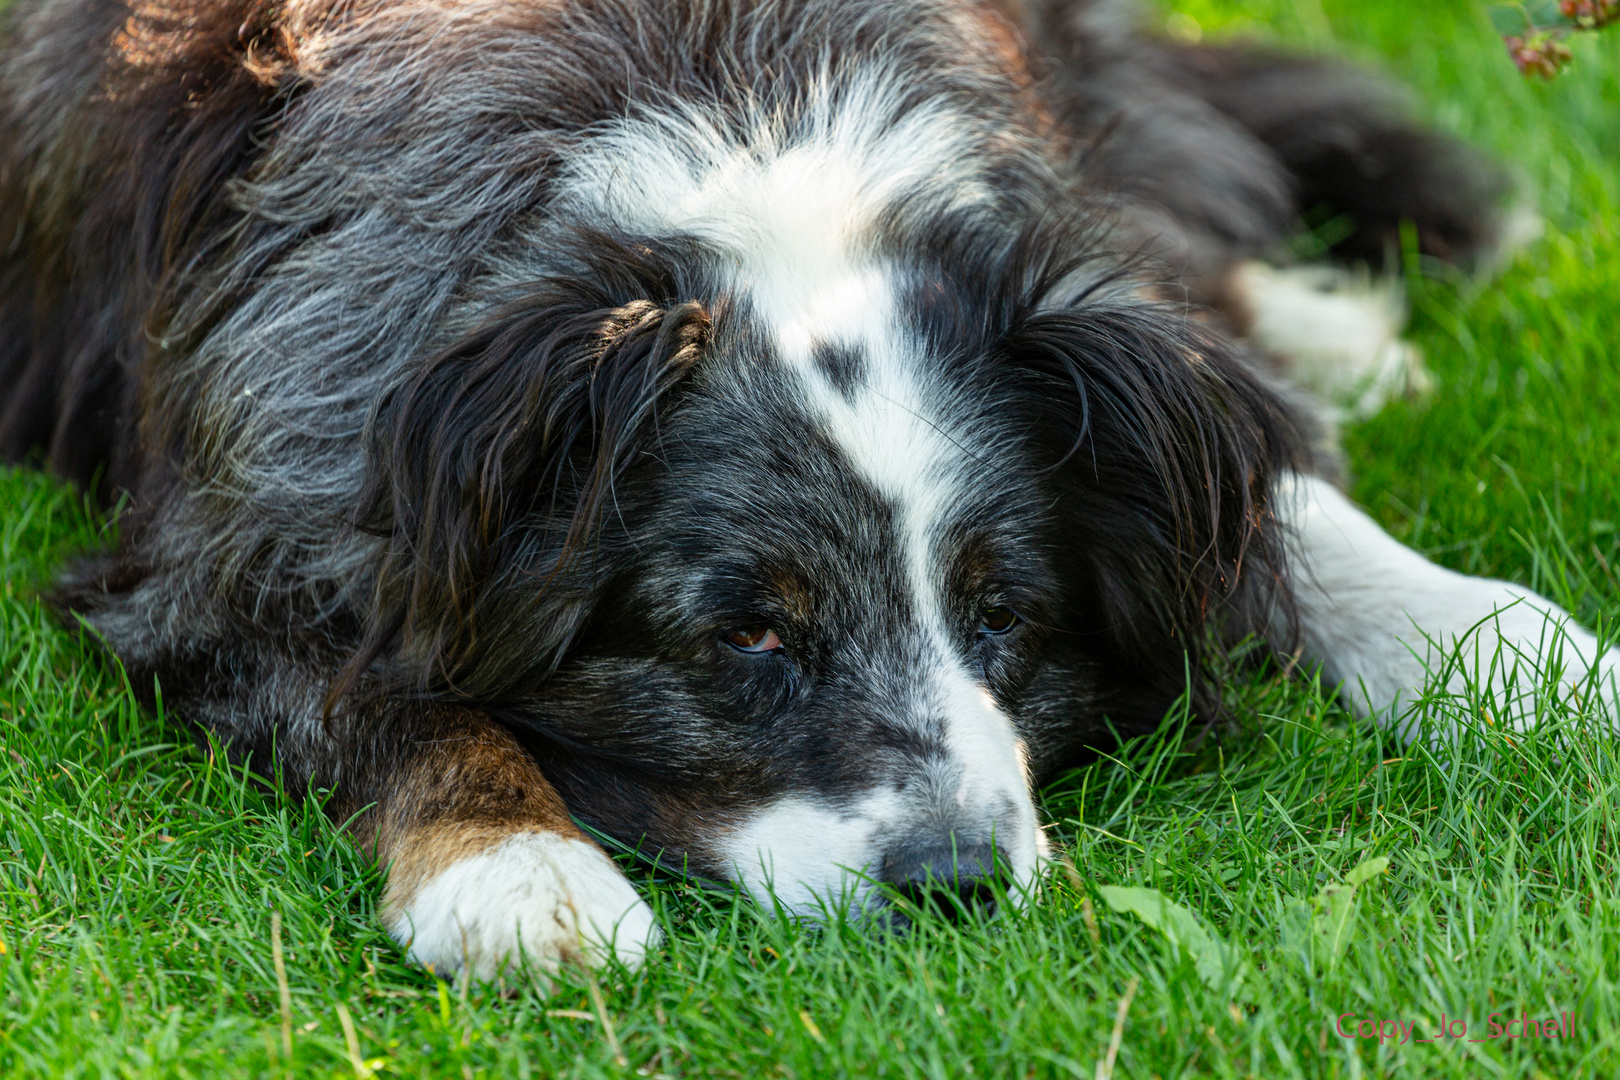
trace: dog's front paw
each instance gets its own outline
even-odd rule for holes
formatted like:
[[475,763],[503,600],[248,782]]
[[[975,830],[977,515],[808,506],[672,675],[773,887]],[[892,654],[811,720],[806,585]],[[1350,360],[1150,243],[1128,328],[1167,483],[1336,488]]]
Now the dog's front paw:
[[390,885],[384,920],[393,937],[406,947],[411,958],[445,977],[466,969],[476,980],[489,981],[504,970],[516,971],[525,955],[537,971],[554,971],[564,962],[599,964],[611,955],[630,967],[637,967],[662,937],[652,912],[614,863],[591,842],[547,832],[520,832],[431,874],[407,872]]
[[1317,478],[1292,477],[1279,484],[1275,506],[1296,540],[1296,602],[1302,655],[1319,662],[1326,681],[1339,686],[1358,712],[1375,715],[1411,740],[1426,710],[1413,707],[1434,690],[1451,699],[1439,712],[1481,709],[1481,719],[1522,730],[1534,725],[1552,699],[1571,704],[1599,723],[1620,728],[1620,657],[1611,649],[1600,653],[1600,642],[1554,602],[1510,582],[1471,577],[1439,566],[1396,541],[1332,486]]
[[1551,700],[1582,707],[1612,727],[1620,720],[1616,678],[1620,660],[1614,650],[1600,653],[1600,641],[1558,605],[1520,586],[1502,581],[1467,579],[1467,589],[1459,588],[1449,611],[1433,613],[1431,624],[1439,630],[1418,641],[1415,633],[1405,635],[1414,656],[1423,655],[1425,672],[1458,698],[1478,699],[1482,707],[1499,713],[1493,721],[1521,731],[1531,728]]

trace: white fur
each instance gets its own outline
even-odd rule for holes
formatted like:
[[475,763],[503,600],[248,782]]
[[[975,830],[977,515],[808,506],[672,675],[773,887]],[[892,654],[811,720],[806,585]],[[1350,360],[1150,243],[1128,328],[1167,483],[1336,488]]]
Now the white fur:
[[1536,208],[1534,200],[1522,196],[1503,214],[1494,245],[1486,254],[1478,270],[1485,273],[1492,273],[1508,265],[1516,255],[1542,237],[1545,231],[1545,222]]
[[544,832],[518,833],[480,854],[460,860],[419,888],[403,911],[389,921],[388,929],[408,950],[412,959],[447,977],[466,967],[477,980],[492,980],[504,966],[517,966],[520,950],[541,970],[555,970],[564,959],[583,959],[596,964],[611,954],[629,967],[637,967],[662,936],[651,911],[611,859],[590,843]]
[[898,200],[932,199],[946,205],[974,204],[991,197],[977,162],[980,132],[976,123],[934,104],[915,108],[896,120],[905,88],[883,68],[824,76],[792,117],[764,108],[743,122],[717,117],[694,105],[673,105],[663,111],[646,111],[602,128],[563,161],[557,188],[559,200],[575,203],[584,217],[606,216],[627,230],[648,235],[687,234],[697,236],[738,258],[739,275],[763,272],[786,279],[825,280],[823,258],[842,263],[847,241]]
[[[1014,806],[1013,820],[993,821],[998,839],[1019,878],[1032,879],[1043,850],[1020,744],[1007,717],[963,665],[940,610],[936,549],[941,529],[970,481],[972,463],[963,449],[975,433],[957,429],[920,352],[896,322],[895,301],[905,279],[866,248],[864,241],[882,213],[902,198],[960,206],[989,198],[977,166],[974,122],[937,107],[924,107],[894,120],[901,91],[878,69],[824,82],[801,117],[759,116],[740,140],[714,119],[690,109],[628,119],[599,133],[565,164],[562,191],[633,232],[696,235],[726,254],[734,290],[747,296],[756,317],[771,330],[780,358],[797,378],[803,402],[856,469],[895,506],[914,608],[929,658],[915,717],[921,727],[943,716],[954,775],[948,795],[970,819],[974,810]],[[886,832],[909,808],[881,794],[854,808],[831,808],[791,796],[739,829],[728,850],[751,890],[774,884],[777,896],[796,905],[844,888],[845,871],[866,872],[881,861]],[[850,398],[834,387],[812,358],[817,344],[853,346],[865,360],[864,378]]]
[[[1612,722],[1618,716],[1615,674],[1620,659],[1612,649],[1599,660],[1597,640],[1554,603],[1510,582],[1470,577],[1438,566],[1393,539],[1332,486],[1317,478],[1293,477],[1279,486],[1277,509],[1295,538],[1295,574],[1305,657],[1320,663],[1326,681],[1340,685],[1358,711],[1376,714],[1412,739],[1416,720],[1402,708],[1446,671],[1442,685],[1449,694],[1462,695],[1472,684],[1496,712],[1492,722],[1524,727],[1536,716],[1536,692],[1546,684],[1567,693],[1583,685],[1595,660],[1601,663],[1598,689]],[[1448,652],[1460,663],[1446,669]]]
[[1357,276],[1322,265],[1277,269],[1252,260],[1235,268],[1233,283],[1252,319],[1248,335],[1262,348],[1289,361],[1292,378],[1350,417],[1367,417],[1379,411],[1390,398],[1424,393],[1433,385],[1417,349],[1399,338],[1406,316],[1396,283]]
[[862,879],[875,873],[883,836],[904,813],[903,799],[893,791],[880,791],[843,810],[802,795],[785,796],[727,833],[720,847],[735,868],[737,879],[756,897],[774,896],[790,911],[801,914],[814,913],[821,904],[836,906],[841,900],[858,898],[865,889]]

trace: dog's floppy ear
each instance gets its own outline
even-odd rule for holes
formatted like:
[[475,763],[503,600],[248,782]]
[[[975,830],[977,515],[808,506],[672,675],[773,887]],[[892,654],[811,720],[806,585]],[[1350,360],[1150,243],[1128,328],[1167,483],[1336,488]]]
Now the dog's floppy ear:
[[601,260],[587,275],[537,282],[451,346],[424,363],[408,382],[385,398],[375,419],[363,525],[388,541],[367,641],[343,682],[352,686],[364,667],[387,653],[394,678],[494,701],[547,675],[586,612],[596,567],[598,528],[617,481],[650,434],[660,401],[694,363],[708,337],[709,314],[699,303],[673,301],[669,278],[627,257]]
[[1139,302],[1102,301],[1028,311],[1003,341],[1010,359],[1028,374],[1030,398],[1054,487],[1059,536],[1082,566],[1087,621],[1108,640],[1121,664],[1179,683],[1188,651],[1197,678],[1210,617],[1234,600],[1288,603],[1282,543],[1269,509],[1269,494],[1280,471],[1304,466],[1308,443],[1290,411],[1238,354],[1236,344],[1169,307]]

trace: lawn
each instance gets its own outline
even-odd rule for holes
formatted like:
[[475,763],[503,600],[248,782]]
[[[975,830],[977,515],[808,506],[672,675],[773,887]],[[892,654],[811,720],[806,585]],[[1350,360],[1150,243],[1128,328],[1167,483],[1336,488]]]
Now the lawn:
[[[931,922],[881,941],[835,926],[817,932],[769,918],[751,904],[668,880],[645,882],[670,938],[645,971],[566,981],[551,994],[492,995],[413,970],[374,922],[379,880],[315,807],[271,798],[133,699],[118,670],[46,618],[32,590],[67,554],[107,541],[109,527],[37,472],[0,472],[0,1071],[25,1076],[1086,1076],[1401,1076],[1609,1077],[1620,1073],[1620,755],[1612,738],[1583,737],[1580,717],[1550,714],[1540,736],[1506,737],[1473,702],[1430,696],[1427,709],[1467,716],[1470,730],[1453,751],[1406,750],[1351,719],[1317,688],[1274,673],[1232,680],[1233,723],[1198,743],[1175,725],[1049,787],[1042,799],[1067,857],[1026,914],[962,928]],[[1177,0],[1179,32],[1246,33],[1338,51],[1385,66],[1415,86],[1424,113],[1517,163],[1547,220],[1546,233],[1487,287],[1432,272],[1412,283],[1413,330],[1440,382],[1430,401],[1398,404],[1346,434],[1357,497],[1397,534],[1448,565],[1534,584],[1594,623],[1620,620],[1620,363],[1620,31],[1577,43],[1575,68],[1550,86],[1519,79],[1474,0]],[[1564,1038],[1490,1038],[1523,1014],[1568,1019]],[[1114,906],[1133,896],[1168,933]]]

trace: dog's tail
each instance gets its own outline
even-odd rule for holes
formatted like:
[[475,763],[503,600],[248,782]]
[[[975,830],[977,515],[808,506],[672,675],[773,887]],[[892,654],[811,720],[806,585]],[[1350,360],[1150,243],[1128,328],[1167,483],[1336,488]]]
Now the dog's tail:
[[1199,280],[1213,283],[1231,262],[1273,251],[1305,222],[1313,225],[1331,257],[1386,267],[1400,253],[1403,229],[1411,228],[1422,253],[1468,268],[1489,261],[1514,230],[1509,201],[1514,189],[1505,170],[1472,146],[1414,121],[1402,90],[1382,78],[1342,62],[1247,44],[1206,46],[1178,43],[1145,29],[1134,0],[1025,0],[1015,11],[1037,67],[1044,69],[1058,124],[1075,145],[1077,162],[1087,183],[1113,192],[1165,239],[1156,244],[1197,293]]
[[1293,183],[1296,210],[1315,219],[1342,218],[1346,227],[1331,242],[1339,257],[1376,262],[1399,250],[1402,223],[1411,224],[1421,252],[1466,267],[1488,259],[1504,239],[1511,184],[1504,169],[1471,145],[1411,120],[1404,93],[1372,74],[1341,62],[1241,45],[1214,47],[1183,46],[1164,49],[1173,73],[1187,89],[1245,127],[1281,161]]

